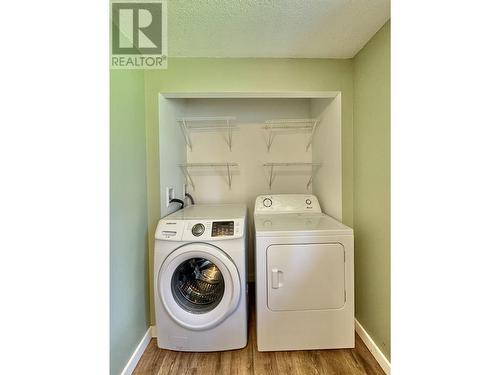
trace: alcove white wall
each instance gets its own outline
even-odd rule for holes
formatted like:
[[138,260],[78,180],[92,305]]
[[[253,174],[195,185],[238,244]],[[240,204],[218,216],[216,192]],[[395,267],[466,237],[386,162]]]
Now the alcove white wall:
[[323,212],[341,221],[342,221],[342,144],[341,121],[341,94],[339,94],[333,99],[317,99],[311,100],[311,112],[313,117],[319,117],[323,120],[314,134],[312,157],[313,162],[319,162],[323,165],[318,169],[313,186],[313,193],[317,196],[322,208]]
[[177,164],[186,163],[186,146],[183,136],[176,123],[176,119],[183,115],[185,107],[185,99],[166,99],[161,95],[159,95],[159,146],[160,168],[160,188],[161,215],[162,217],[178,209],[179,205],[174,203],[167,207],[167,187],[173,187],[176,198],[183,199],[184,177]]
[[235,116],[237,120],[237,128],[233,134],[232,151],[226,143],[227,134],[223,132],[193,132],[191,136],[193,147],[192,152],[187,148],[187,162],[192,163],[233,161],[240,164],[235,173],[231,189],[229,189],[224,168],[220,170],[219,176],[213,176],[214,170],[191,170],[196,188],[192,192],[200,203],[209,203],[218,202],[222,203],[245,202],[252,214],[255,197],[260,194],[272,193],[307,193],[306,186],[309,174],[308,168],[301,168],[302,171],[284,169],[276,170],[277,174],[270,191],[268,184],[269,169],[261,165],[266,162],[311,162],[312,158],[311,148],[306,152],[308,133],[295,131],[276,135],[268,153],[266,145],[267,132],[262,129],[265,120],[276,118],[310,118],[309,100],[305,99],[187,99],[185,108],[187,116]]

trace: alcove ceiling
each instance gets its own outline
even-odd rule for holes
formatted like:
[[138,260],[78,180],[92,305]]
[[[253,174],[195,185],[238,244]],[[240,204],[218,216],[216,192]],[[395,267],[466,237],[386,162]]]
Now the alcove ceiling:
[[191,0],[168,0],[168,43],[169,57],[247,57],[262,58],[266,57],[279,58],[352,58],[384,24],[390,17],[390,0]]

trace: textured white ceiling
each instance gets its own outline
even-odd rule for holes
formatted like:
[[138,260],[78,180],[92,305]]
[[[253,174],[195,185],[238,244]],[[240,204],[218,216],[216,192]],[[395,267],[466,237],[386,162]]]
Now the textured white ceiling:
[[174,57],[293,57],[316,58],[352,58],[390,17],[390,0],[192,0],[168,0],[168,34],[169,56]]

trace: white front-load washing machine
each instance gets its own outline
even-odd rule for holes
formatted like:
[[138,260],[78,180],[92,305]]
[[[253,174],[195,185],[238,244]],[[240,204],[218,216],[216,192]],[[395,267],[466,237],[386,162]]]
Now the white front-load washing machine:
[[254,216],[256,247],[255,263],[256,269],[257,345],[258,351],[270,351],[348,348],[354,347],[354,281],[353,230],[322,212],[318,200],[314,195],[293,194],[260,196],[256,199]]
[[182,351],[218,351],[235,349],[245,347],[247,343],[247,287],[246,283],[247,223],[247,209],[245,205],[225,204],[227,205],[193,205],[162,218],[158,223],[155,236],[154,275],[154,286],[157,339],[160,348]]

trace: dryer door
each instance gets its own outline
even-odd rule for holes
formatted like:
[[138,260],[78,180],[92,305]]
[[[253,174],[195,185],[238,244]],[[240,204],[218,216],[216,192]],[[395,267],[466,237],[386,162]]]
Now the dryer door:
[[183,327],[194,330],[202,330],[211,328],[219,324],[235,310],[239,301],[241,292],[239,274],[236,267],[230,258],[220,249],[212,245],[201,243],[191,243],[178,248],[167,257],[161,266],[157,280],[159,293],[163,306],[172,318]]
[[270,245],[267,250],[267,264],[268,306],[271,310],[280,311],[335,309],[342,308],[345,303],[345,254],[343,245],[339,243],[331,243],[327,244],[300,244]]

